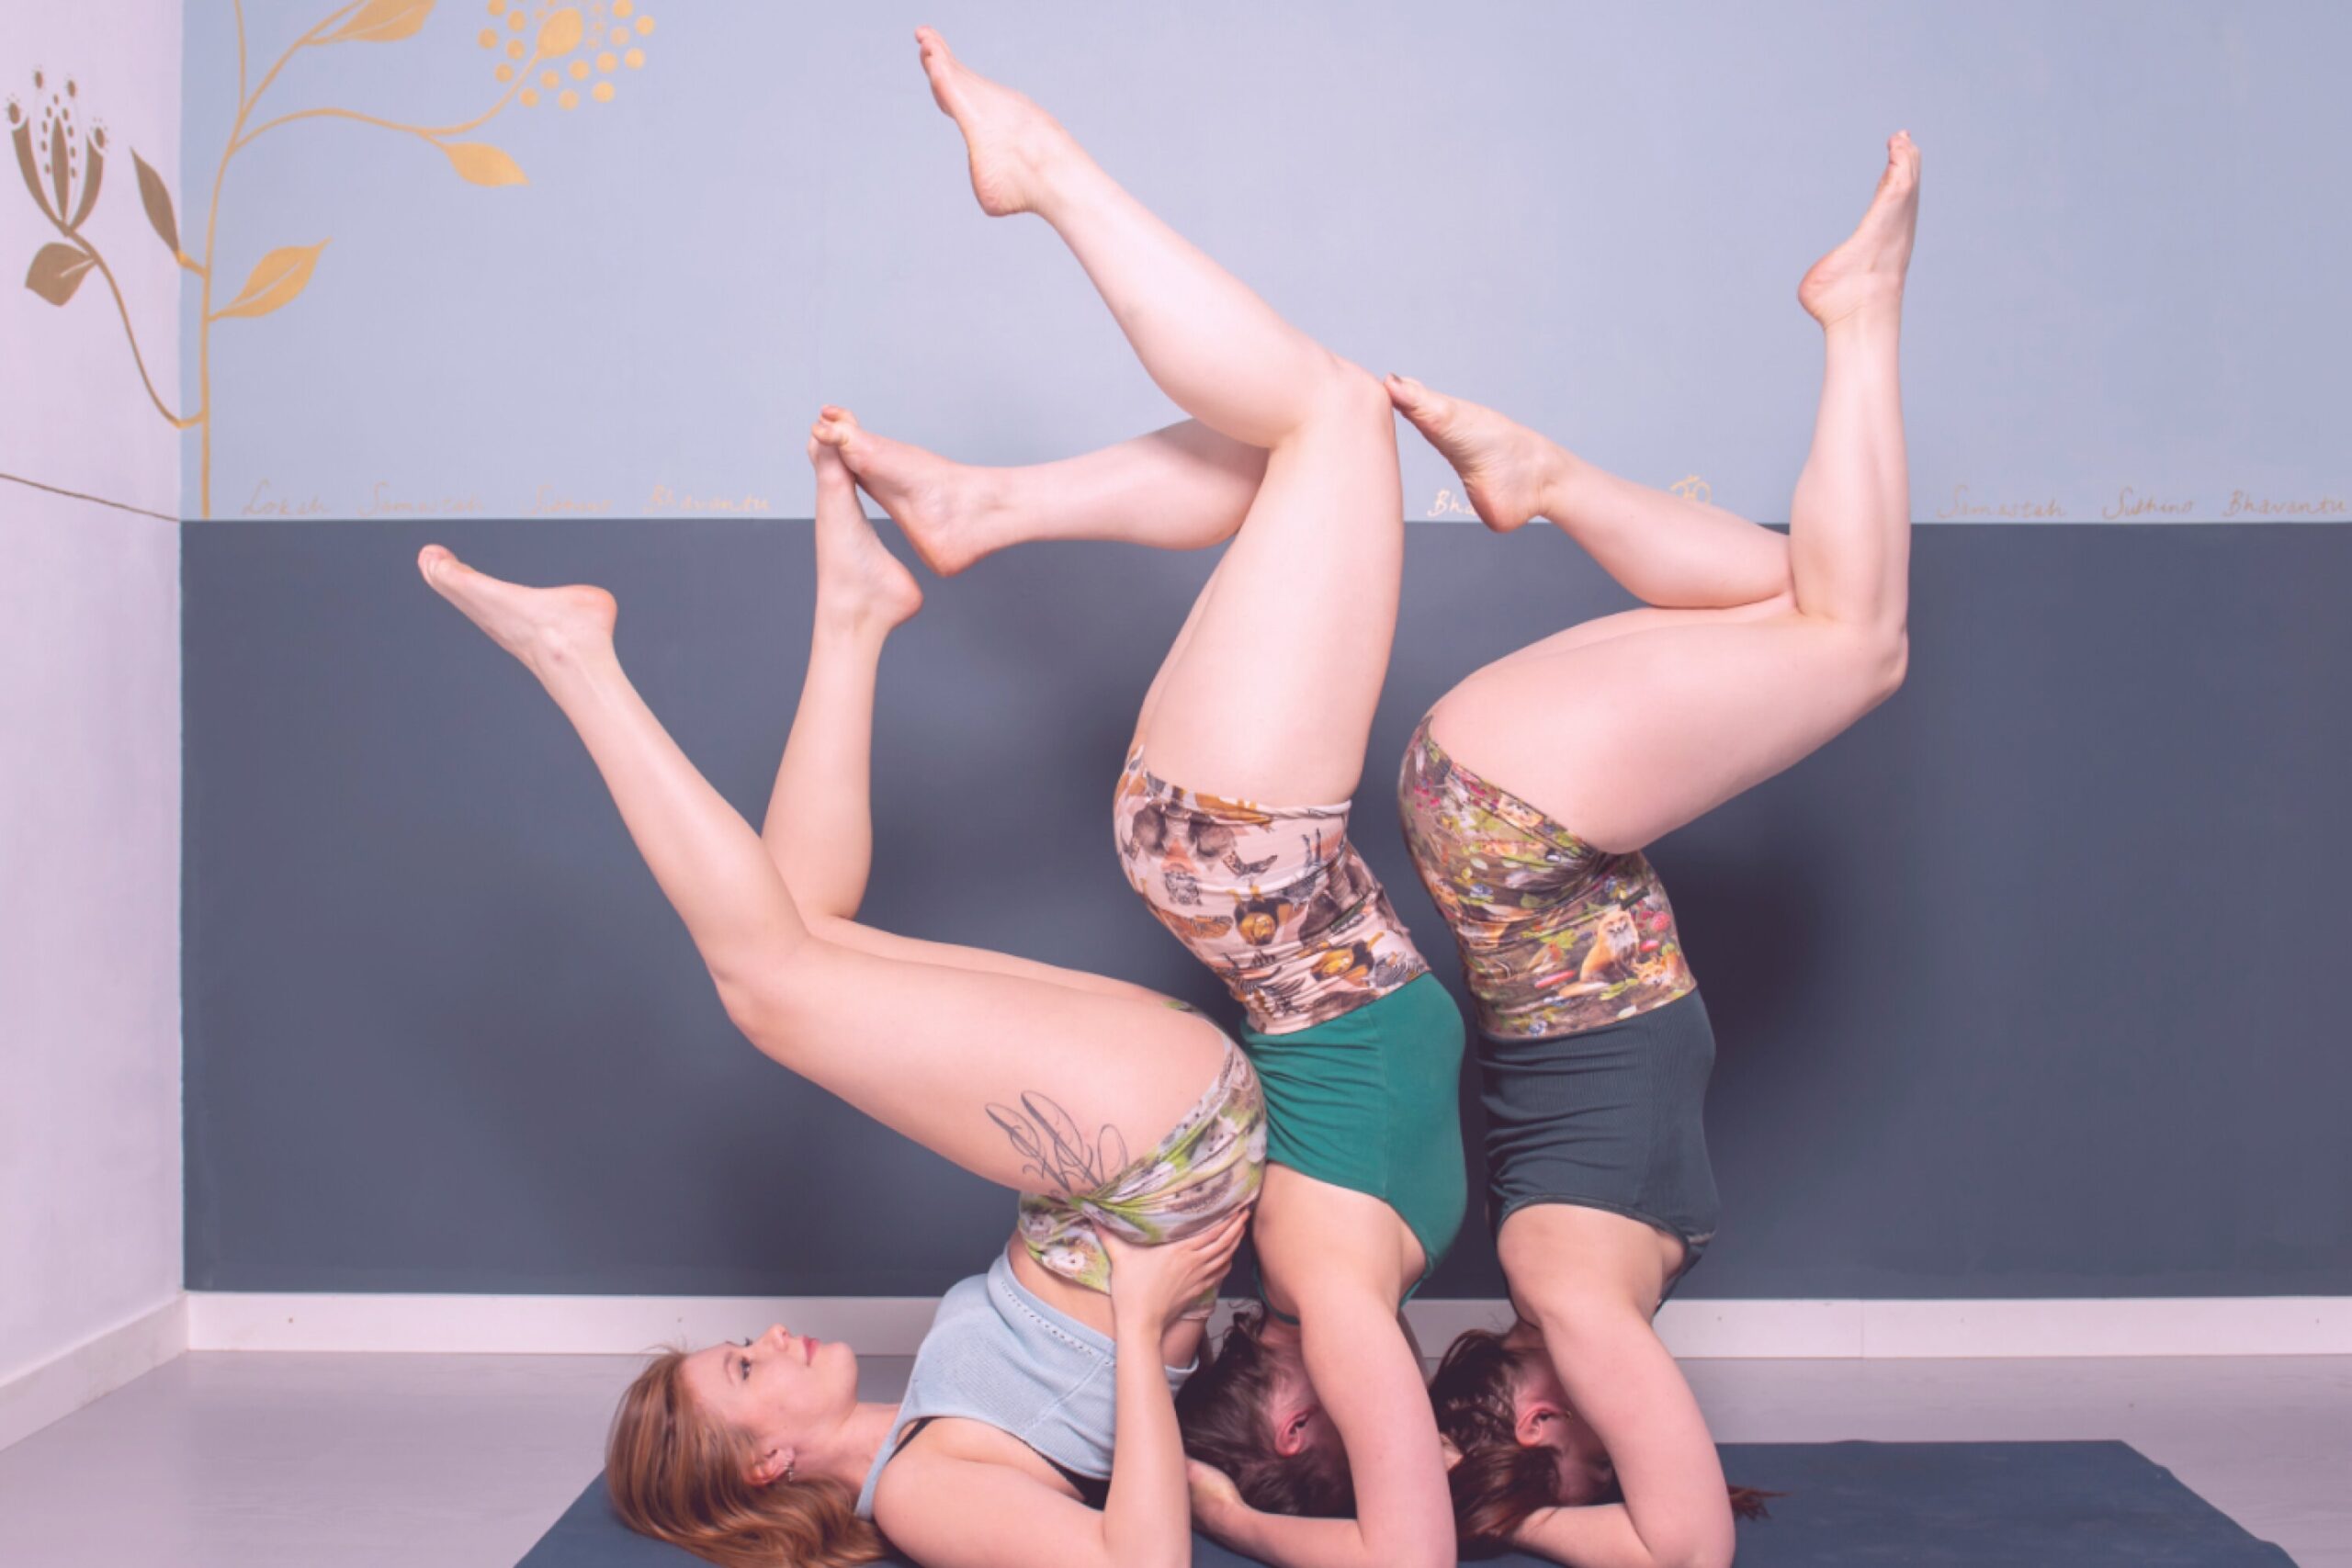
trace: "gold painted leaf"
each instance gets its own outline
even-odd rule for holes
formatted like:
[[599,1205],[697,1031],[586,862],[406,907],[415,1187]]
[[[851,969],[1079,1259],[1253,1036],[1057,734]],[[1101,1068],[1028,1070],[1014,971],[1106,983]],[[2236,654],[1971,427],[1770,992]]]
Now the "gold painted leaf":
[[322,42],[350,41],[385,42],[401,40],[417,33],[432,12],[437,0],[369,0],[345,25],[324,38]]
[[53,305],[63,306],[71,299],[95,264],[93,256],[79,248],[63,243],[51,243],[37,252],[26,278],[26,287]]
[[220,317],[256,317],[272,312],[293,300],[308,284],[325,240],[315,245],[279,248],[269,253],[255,265],[236,299],[217,313]]
[[510,155],[493,145],[479,142],[436,142],[447,155],[458,174],[470,184],[491,186],[528,184],[525,174]]
[[551,14],[537,34],[537,53],[541,58],[554,58],[569,52],[579,46],[584,37],[584,21],[578,7],[565,7]]
[[163,179],[134,150],[132,153],[143,207],[153,228],[175,256],[180,249],[175,213],[170,193]]

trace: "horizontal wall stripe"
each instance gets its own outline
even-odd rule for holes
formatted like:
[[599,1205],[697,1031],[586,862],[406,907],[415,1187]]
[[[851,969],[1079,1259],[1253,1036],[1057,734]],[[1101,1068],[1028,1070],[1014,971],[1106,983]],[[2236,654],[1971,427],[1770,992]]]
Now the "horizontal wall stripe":
[[[2013,1301],[1670,1301],[1657,1320],[1661,1336],[1678,1358],[1707,1359],[2188,1357],[2352,1354],[2352,1297],[2229,1297]],[[779,1323],[821,1339],[849,1339],[864,1355],[912,1355],[937,1304],[929,1297],[824,1298],[426,1295],[191,1292],[187,1305],[187,1347],[194,1350],[639,1354],[663,1344],[702,1345]],[[1512,1311],[1503,1300],[1415,1300],[1405,1312],[1426,1353],[1435,1354],[1463,1330],[1508,1325]],[[1239,1303],[1220,1303],[1220,1316]]]

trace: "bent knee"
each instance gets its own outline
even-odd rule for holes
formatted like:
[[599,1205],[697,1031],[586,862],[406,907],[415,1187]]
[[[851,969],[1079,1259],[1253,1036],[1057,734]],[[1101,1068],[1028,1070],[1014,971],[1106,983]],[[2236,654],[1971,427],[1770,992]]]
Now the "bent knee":
[[1899,618],[1886,625],[1829,623],[1837,641],[1834,665],[1839,688],[1849,692],[1856,717],[1891,698],[1900,687],[1907,673],[1908,653],[1907,626]]
[[757,1046],[777,1055],[803,1021],[814,987],[821,987],[825,955],[839,951],[820,941],[807,937],[782,946],[770,946],[738,962],[707,957],[707,964],[716,991],[729,1021]]
[[1874,633],[1868,638],[1863,652],[1865,687],[1871,707],[1887,701],[1900,689],[1907,674],[1908,652],[1907,627],[1899,624],[1888,631]]
[[1317,349],[1323,362],[1312,400],[1313,415],[1316,419],[1374,424],[1385,430],[1393,430],[1393,408],[1384,384],[1364,368],[1320,347]]

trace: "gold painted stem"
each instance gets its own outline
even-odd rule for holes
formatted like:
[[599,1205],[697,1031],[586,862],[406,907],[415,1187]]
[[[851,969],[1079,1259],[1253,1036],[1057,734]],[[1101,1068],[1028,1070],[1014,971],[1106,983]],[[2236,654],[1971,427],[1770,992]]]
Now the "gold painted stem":
[[529,66],[538,63],[536,55],[492,107],[470,120],[446,126],[427,127],[397,122],[356,111],[329,107],[299,111],[277,118],[256,128],[233,145],[240,151],[271,130],[302,119],[324,118],[350,120],[397,132],[413,135],[430,141],[474,130],[494,118],[506,107],[526,79]]
[[125,298],[112,271],[92,243],[77,235],[70,235],[97,267],[115,298],[126,332],[127,339],[146,390],[160,413],[177,429],[185,430],[203,418],[201,413],[186,418],[174,414],[160,397],[145,365]]
[[238,36],[240,84],[240,106],[219,164],[209,204],[204,258],[198,273],[202,279],[199,319],[200,516],[209,519],[212,457],[211,386],[209,366],[209,340],[213,318],[210,304],[215,265],[219,206],[228,167],[237,149],[238,139],[254,106],[294,55],[339,21],[359,8],[358,3],[344,6],[300,37],[267,72],[249,96],[243,93],[246,55],[245,29],[241,0],[232,0]]

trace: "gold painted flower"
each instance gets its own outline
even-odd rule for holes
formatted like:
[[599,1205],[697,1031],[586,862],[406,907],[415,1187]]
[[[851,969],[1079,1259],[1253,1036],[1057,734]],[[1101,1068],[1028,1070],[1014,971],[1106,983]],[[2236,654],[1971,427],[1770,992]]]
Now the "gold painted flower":
[[82,130],[85,117],[78,116],[78,84],[68,78],[60,89],[50,89],[44,72],[35,70],[32,82],[37,95],[47,92],[46,99],[37,97],[37,110],[28,110],[21,101],[12,96],[5,108],[10,137],[26,186],[46,217],[66,234],[73,235],[90,214],[100,190],[107,140],[103,125]]
[[560,4],[560,0],[486,0],[490,24],[478,34],[479,45],[499,56],[493,73],[501,84],[519,84],[514,99],[527,108],[547,101],[569,110],[585,101],[610,102],[616,96],[617,78],[625,72],[644,66],[646,42],[655,29],[654,19],[634,0],[596,0],[585,6]]

